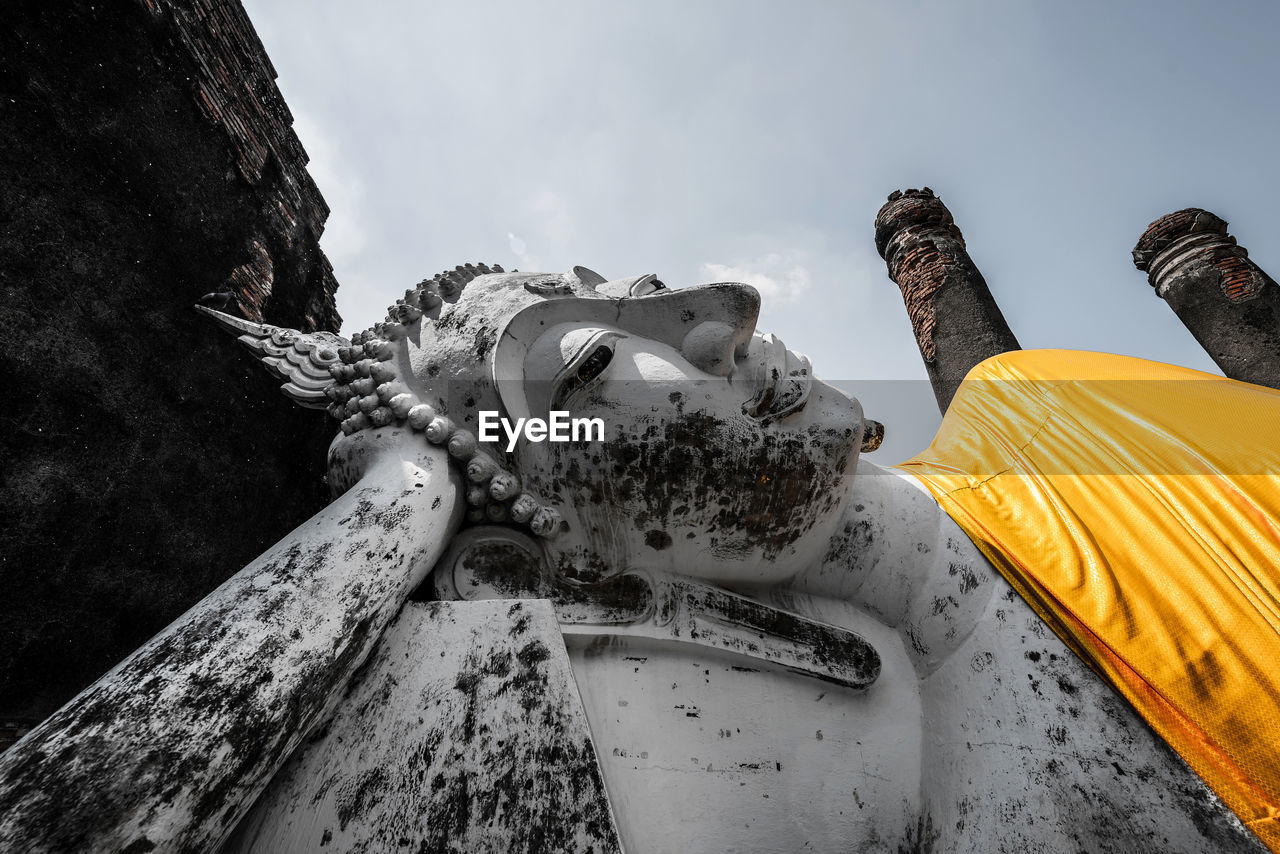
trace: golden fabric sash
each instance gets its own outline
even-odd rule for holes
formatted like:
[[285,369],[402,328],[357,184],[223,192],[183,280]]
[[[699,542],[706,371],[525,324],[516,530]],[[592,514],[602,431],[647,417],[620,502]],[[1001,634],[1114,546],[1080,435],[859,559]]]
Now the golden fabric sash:
[[1114,686],[1272,851],[1280,853],[1280,392],[1168,365],[1106,354],[1046,350],[1010,352],[983,362],[967,376],[930,447],[898,468],[918,478],[1059,637]]

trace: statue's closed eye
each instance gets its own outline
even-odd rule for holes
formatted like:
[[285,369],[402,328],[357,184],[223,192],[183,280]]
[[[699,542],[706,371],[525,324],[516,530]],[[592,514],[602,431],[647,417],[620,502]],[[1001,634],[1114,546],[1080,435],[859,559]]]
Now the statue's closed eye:
[[612,359],[613,352],[611,348],[603,344],[596,347],[589,357],[583,362],[574,375],[578,381],[584,383],[590,382],[602,372]]
[[614,352],[612,345],[617,335],[605,335],[597,338],[588,344],[566,368],[552,396],[550,409],[560,409],[572,395],[590,385],[602,375],[612,360]]

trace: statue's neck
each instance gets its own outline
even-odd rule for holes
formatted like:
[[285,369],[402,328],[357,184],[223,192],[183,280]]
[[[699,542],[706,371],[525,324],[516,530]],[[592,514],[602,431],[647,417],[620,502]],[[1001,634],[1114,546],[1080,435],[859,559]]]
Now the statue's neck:
[[[996,578],[988,562],[919,482],[900,471],[860,461],[851,485],[851,496],[822,562],[799,573],[794,586],[802,591],[849,602],[902,632],[912,634],[918,665],[927,669],[961,640],[978,620],[997,585],[986,583]],[[923,633],[930,635],[945,621],[945,632],[930,643],[915,643]]]
[[913,480],[895,470],[859,460],[844,513],[820,564],[802,571],[795,584],[805,591],[855,603],[894,626],[904,617],[908,601],[933,568],[938,555],[939,528],[944,514],[933,497]]

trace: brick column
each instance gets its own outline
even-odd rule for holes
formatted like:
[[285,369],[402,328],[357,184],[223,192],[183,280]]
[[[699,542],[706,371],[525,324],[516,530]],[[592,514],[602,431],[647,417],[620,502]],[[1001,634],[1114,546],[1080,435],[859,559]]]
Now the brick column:
[[946,207],[929,188],[893,192],[875,219],[876,247],[886,262],[890,278],[899,285],[940,410],[945,412],[961,381],[971,368],[985,359],[1020,347],[991,294],[983,277],[967,253],[963,237]]
[[1132,252],[1136,268],[1147,273],[1150,283],[1229,378],[1280,389],[1280,290],[1275,281],[1257,266],[1227,231],[1227,223],[1208,211],[1190,207],[1164,216],[1149,225]]

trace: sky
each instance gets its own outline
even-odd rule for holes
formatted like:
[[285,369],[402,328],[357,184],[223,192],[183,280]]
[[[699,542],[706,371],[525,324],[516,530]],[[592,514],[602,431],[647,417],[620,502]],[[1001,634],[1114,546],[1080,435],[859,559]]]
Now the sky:
[[563,271],[580,264],[611,278],[654,272],[672,288],[732,279],[757,286],[765,299],[759,326],[812,358],[816,374],[852,392],[888,431],[875,462],[896,463],[926,446],[940,420],[901,298],[873,244],[873,219],[890,191],[928,185],[951,210],[973,257],[1022,346],[1115,352],[1221,373],[1131,263],[1130,250],[1150,220],[1183,207],[1202,207],[1219,214],[1263,269],[1280,276],[1278,137],[1280,5],[1270,2],[919,2],[722,1],[370,2],[243,0],[273,63],[315,179],[332,210],[321,242],[340,284],[337,299],[347,335],[381,319],[388,305],[423,278],[461,263],[483,261],[521,270]]

